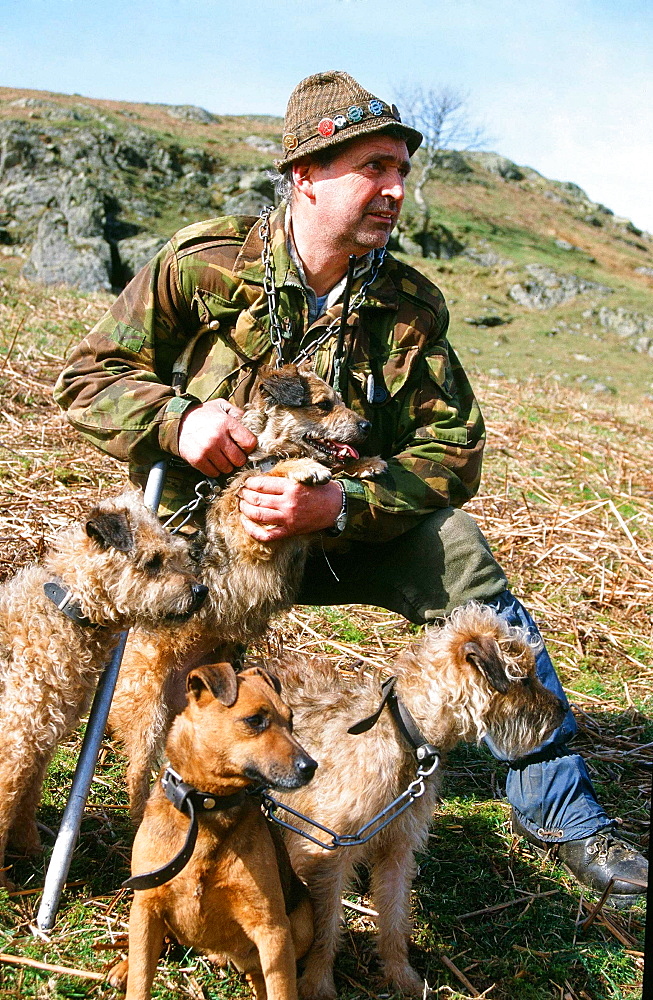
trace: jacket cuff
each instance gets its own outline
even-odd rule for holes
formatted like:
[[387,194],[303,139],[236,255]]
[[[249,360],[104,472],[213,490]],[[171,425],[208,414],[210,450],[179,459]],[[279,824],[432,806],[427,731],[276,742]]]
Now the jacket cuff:
[[180,425],[182,418],[189,409],[201,405],[201,401],[188,393],[171,398],[162,411],[159,418],[158,441],[160,449],[176,457],[180,457],[178,443]]

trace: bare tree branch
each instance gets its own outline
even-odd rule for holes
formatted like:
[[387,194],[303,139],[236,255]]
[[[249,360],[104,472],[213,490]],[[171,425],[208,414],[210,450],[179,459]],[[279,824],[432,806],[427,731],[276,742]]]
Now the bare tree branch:
[[488,142],[488,138],[484,128],[470,119],[468,109],[469,93],[444,85],[426,89],[421,84],[404,83],[397,89],[396,98],[404,122],[422,132],[424,139],[421,149],[420,168],[413,193],[420,213],[420,228],[423,247],[426,247],[426,236],[430,220],[430,208],[424,196],[424,187],[431,178],[443,151],[453,149],[462,150],[477,149]]

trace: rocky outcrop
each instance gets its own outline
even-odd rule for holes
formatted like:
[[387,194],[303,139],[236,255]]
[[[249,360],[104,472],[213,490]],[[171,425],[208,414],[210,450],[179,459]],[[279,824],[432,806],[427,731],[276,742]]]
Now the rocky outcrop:
[[471,152],[466,154],[467,158],[484,169],[507,180],[522,181],[525,176],[524,172],[514,163],[507,158],[493,152]]
[[653,316],[628,310],[622,307],[611,309],[605,306],[593,310],[589,310],[584,314],[584,318],[594,318],[603,329],[612,332],[622,339],[629,341],[632,347],[636,351],[653,357]]
[[[274,204],[274,189],[266,170],[224,165],[222,158],[199,147],[187,147],[135,126],[131,120],[119,123],[87,105],[79,109],[35,98],[24,98],[19,105],[39,117],[40,121],[6,120],[0,123],[0,243],[19,245],[29,257],[24,274],[43,283],[63,282],[86,290],[120,288],[165,243],[168,231],[157,232],[157,220],[168,214],[171,204],[189,220],[221,214],[258,214],[262,206]],[[203,109],[185,105],[166,108],[172,115],[189,121],[208,122],[216,119]],[[275,153],[270,149],[270,166]]]
[[608,287],[572,274],[563,274],[539,264],[531,264],[524,267],[530,278],[520,283],[514,284],[509,291],[510,297],[517,303],[530,310],[545,310],[570,301],[580,295],[591,292],[595,294],[609,294],[613,291]]
[[182,105],[178,106],[166,105],[165,110],[171,117],[185,121],[194,122],[202,124],[208,124],[216,122],[218,119],[211,113],[205,109],[194,105]]
[[23,269],[23,275],[31,280],[48,285],[68,284],[84,291],[110,290],[112,286],[111,277],[112,270],[111,247],[102,237],[82,237],[74,235],[74,225],[70,225],[62,211],[48,209],[40,219],[36,238],[29,259]]

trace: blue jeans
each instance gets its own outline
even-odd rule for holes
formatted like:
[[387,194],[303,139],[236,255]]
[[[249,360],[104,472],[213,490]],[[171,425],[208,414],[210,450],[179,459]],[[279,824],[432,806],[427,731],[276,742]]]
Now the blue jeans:
[[[396,538],[381,544],[354,542],[340,544],[328,552],[328,564],[319,548],[309,559],[298,599],[299,604],[325,605],[358,603],[380,606],[404,615],[409,621],[422,625],[436,620],[472,599],[491,605],[510,624],[527,628],[541,643],[536,655],[537,671],[542,683],[559,697],[568,710],[568,703],[535,623],[520,602],[507,589],[507,581],[475,521],[462,510],[449,508],[426,515],[418,525]],[[505,793],[525,828],[539,838],[553,843],[584,838],[612,823],[598,802],[582,757],[569,751],[564,742],[576,732],[576,723],[569,709],[562,724],[538,751],[525,760],[510,762]]]

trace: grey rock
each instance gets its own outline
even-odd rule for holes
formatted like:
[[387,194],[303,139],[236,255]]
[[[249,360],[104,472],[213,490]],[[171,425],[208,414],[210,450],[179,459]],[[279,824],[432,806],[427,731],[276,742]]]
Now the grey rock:
[[465,323],[479,327],[489,328],[507,324],[511,322],[511,318],[504,318],[496,314],[486,314],[488,315],[477,317],[465,317],[463,320]]
[[493,250],[479,247],[468,247],[462,251],[462,255],[468,258],[479,266],[491,268],[500,267],[509,267],[513,265],[514,261],[502,257]]
[[225,215],[241,215],[258,216],[262,208],[273,205],[273,200],[265,195],[253,189],[239,194],[233,195],[225,199],[222,210]]
[[447,170],[459,174],[464,174],[472,172],[473,168],[463,154],[455,150],[444,150],[439,152],[435,158],[435,166],[442,170]]
[[121,283],[128,281],[160,251],[167,241],[165,238],[152,234],[140,234],[117,241],[117,249],[122,270]]
[[165,106],[165,109],[170,116],[177,119],[204,124],[214,123],[219,120],[211,113],[203,108],[191,105],[181,105],[179,106]]
[[634,350],[639,353],[647,354],[653,358],[653,339],[645,336],[636,339],[633,344]]
[[86,291],[111,290],[111,250],[106,241],[99,237],[82,239],[71,237],[64,213],[52,209],[44,214],[39,224],[36,238],[29,259],[23,268],[23,275],[30,280],[49,285],[65,284]]
[[594,313],[603,329],[612,331],[619,337],[625,339],[637,339],[642,337],[653,336],[653,316],[629,311],[622,307],[612,309],[603,306]]
[[525,176],[518,166],[507,158],[493,152],[472,152],[466,154],[468,159],[482,167],[482,168],[507,180],[522,181]]
[[545,310],[572,300],[579,295],[591,292],[601,294],[610,294],[613,290],[605,286],[579,277],[573,274],[561,274],[540,264],[529,264],[525,269],[531,279],[513,285],[509,291],[510,297],[519,304],[530,310]]
[[250,135],[243,140],[245,144],[261,152],[274,156],[281,155],[282,151],[281,147],[271,139],[255,135]]
[[648,277],[653,278],[653,268],[644,266],[639,267],[635,268],[635,273],[641,275]]
[[240,191],[249,192],[253,191],[263,195],[272,202],[274,199],[274,183],[268,175],[267,170],[259,170],[257,171],[249,171],[241,174],[238,186]]

